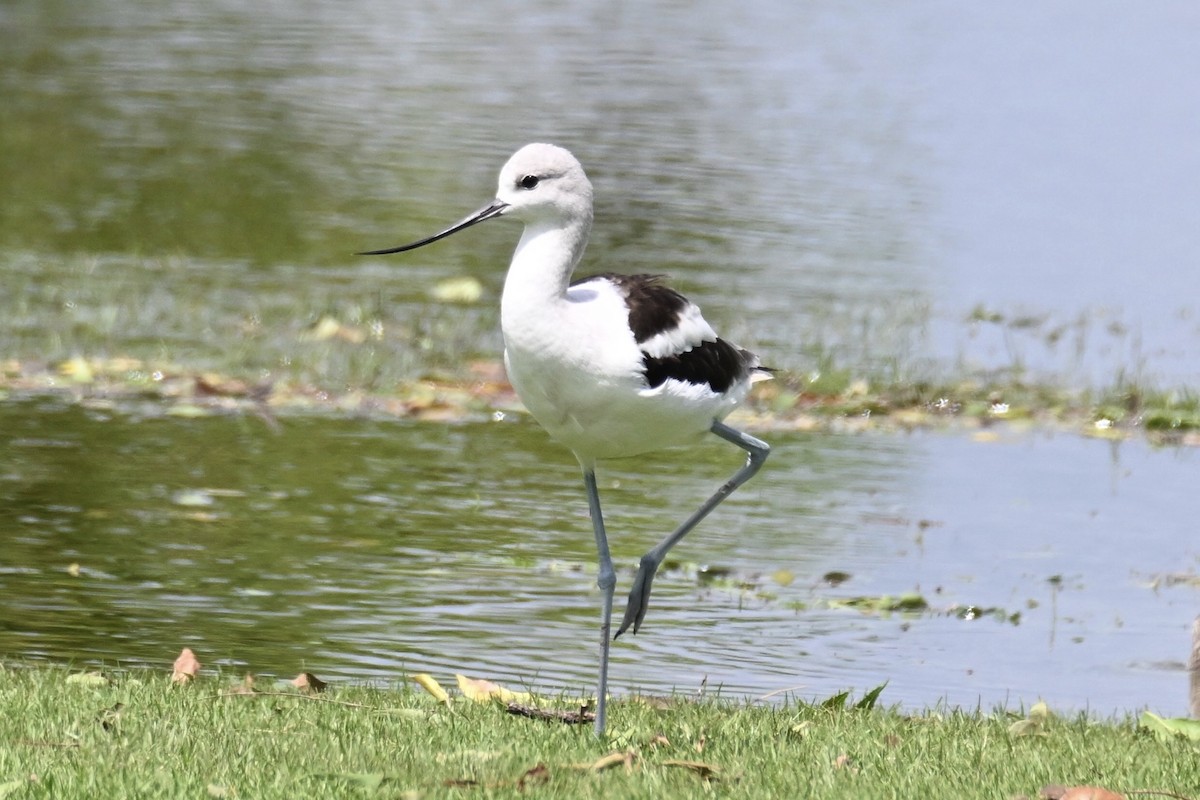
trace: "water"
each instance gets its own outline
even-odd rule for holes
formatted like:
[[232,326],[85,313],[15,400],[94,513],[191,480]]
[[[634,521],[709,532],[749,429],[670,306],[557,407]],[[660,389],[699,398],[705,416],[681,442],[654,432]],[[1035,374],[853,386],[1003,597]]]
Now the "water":
[[[0,270],[63,268],[47,255],[124,256],[100,275],[79,266],[63,277],[63,289],[87,291],[92,281],[120,279],[124,290],[107,304],[153,302],[156,285],[141,262],[184,255],[192,274],[260,273],[256,280],[290,292],[331,267],[352,282],[371,268],[348,254],[424,235],[490,198],[497,168],[521,143],[544,138],[570,146],[589,170],[597,189],[597,230],[585,269],[666,272],[705,303],[708,316],[782,367],[810,371],[829,358],[852,372],[887,378],[1020,368],[1074,385],[1109,385],[1121,377],[1172,385],[1194,383],[1200,338],[1195,302],[1200,286],[1192,255],[1200,249],[1200,116],[1192,114],[1200,13],[1190,2],[1088,4],[1064,0],[1016,9],[949,3],[848,8],[840,3],[675,4],[600,10],[583,3],[524,3],[519,13],[485,6],[449,9],[360,0],[351,4],[83,3],[27,1],[0,10],[0,89],[5,95]],[[499,227],[423,253],[368,274],[386,302],[456,271],[477,275],[494,294],[515,232]],[[65,322],[54,354],[93,344]],[[299,312],[318,313],[338,300],[317,295]],[[202,341],[213,334],[194,318],[182,333]],[[219,321],[236,312],[219,304],[208,313]],[[976,309],[999,322],[967,322]],[[480,338],[495,328],[489,318],[475,328]]]
[[[349,253],[422,237],[490,199],[498,166],[522,143],[543,138],[572,148],[597,187],[596,228],[584,270],[668,272],[720,329],[776,366],[808,374],[829,364],[876,382],[1018,370],[1071,387],[1133,381],[1196,385],[1200,166],[1192,75],[1200,74],[1200,13],[1193,4],[1043,3],[1032,9],[949,3],[848,8],[844,3],[656,4],[598,8],[582,2],[436,8],[366,0],[303,4],[15,1],[0,7],[0,362],[5,375],[54,370],[64,358],[131,359],[122,379],[137,384],[206,370],[318,392],[389,394],[424,375],[462,375],[473,359],[498,357],[497,296],[516,231],[498,222],[402,259],[355,259]],[[115,410],[90,404],[0,403],[0,654],[9,657],[161,663],[189,643],[209,662],[285,675],[306,667],[333,678],[392,679],[403,669],[473,673],[560,689],[591,685],[595,607],[590,539],[575,466],[530,424],[416,425],[356,416],[285,417],[278,435],[253,418],[177,419],[134,403]],[[1155,575],[1196,572],[1194,453],[1004,430],[998,443],[936,434],[831,437],[765,433],[777,449],[764,473],[686,543],[680,558],[729,570],[752,589],[699,582],[688,563],[660,578],[645,631],[614,650],[615,689],[717,686],[753,695],[797,685],[803,697],[890,681],[885,698],[911,705],[1046,700],[1076,708],[1186,710],[1182,660],[1197,593],[1188,583],[1152,588]],[[737,459],[717,445],[606,473],[615,552],[628,569],[658,533],[733,469]],[[938,615],[877,617],[828,608],[829,598],[919,590],[939,610],[960,603],[1021,613],[1019,625]],[[430,301],[438,279],[474,275],[485,297],[469,307]],[[309,334],[322,317],[335,318],[360,338],[318,340]],[[854,576],[837,588],[817,580],[830,569]],[[788,587],[770,579],[780,565],[798,576]]]
[[[7,543],[0,561],[0,652],[36,659],[162,665],[186,644],[213,666],[285,676],[307,669],[327,679],[394,681],[410,670],[448,677],[457,672],[555,691],[588,691],[593,679],[598,608],[593,547],[578,468],[530,422],[438,426],[373,420],[291,419],[275,434],[256,420],[238,417],[183,420],[50,404],[0,406],[0,529]],[[939,434],[840,437],[776,434],[770,467],[678,547],[678,563],[660,576],[644,629],[614,646],[612,676],[616,692],[712,689],[752,697],[786,689],[807,699],[888,682],[888,700],[916,708],[942,700],[967,706],[1028,705],[1042,696],[1056,707],[1186,713],[1186,653],[1197,588],[1163,582],[1171,574],[1195,576],[1200,557],[1186,512],[1200,469],[1195,452],[1014,431],[989,442]],[[638,465],[621,463],[601,474],[621,592],[628,589],[640,553],[738,465],[738,454],[717,443]],[[832,600],[920,592],[934,608],[927,614],[879,614],[834,607]],[[962,605],[995,611],[973,621],[951,612]],[[851,577],[834,588],[820,578],[835,569]],[[704,581],[705,569],[730,574],[730,581]]]

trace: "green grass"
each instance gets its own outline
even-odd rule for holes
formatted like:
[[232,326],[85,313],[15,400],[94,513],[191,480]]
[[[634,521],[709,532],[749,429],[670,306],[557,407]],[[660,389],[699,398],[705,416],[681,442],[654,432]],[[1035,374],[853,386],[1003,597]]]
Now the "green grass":
[[[253,695],[232,693],[233,679],[203,678],[189,685],[173,686],[164,673],[124,672],[109,681],[80,681],[65,669],[40,667],[0,670],[0,798],[242,797],[247,798],[348,797],[703,797],[954,798],[1035,796],[1044,784],[1095,784],[1118,790],[1146,789],[1200,795],[1200,746],[1182,739],[1163,741],[1138,731],[1132,719],[1106,721],[1051,716],[1020,722],[1020,715],[935,709],[912,715],[848,703],[751,705],[722,700],[642,700],[618,697],[612,705],[609,738],[599,742],[588,728],[511,716],[499,705],[458,700],[444,706],[417,688],[333,687],[314,697],[281,690]],[[594,768],[612,753],[610,768]]]

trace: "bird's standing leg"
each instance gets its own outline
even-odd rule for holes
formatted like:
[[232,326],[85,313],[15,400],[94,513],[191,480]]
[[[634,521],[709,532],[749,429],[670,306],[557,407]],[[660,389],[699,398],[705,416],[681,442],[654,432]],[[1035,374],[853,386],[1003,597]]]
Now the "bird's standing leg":
[[719,421],[715,421],[709,430],[717,436],[736,445],[748,453],[747,463],[674,531],[641,557],[639,569],[632,587],[623,620],[614,638],[618,637],[632,625],[634,634],[638,632],[647,610],[653,579],[667,552],[719,504],[757,472],[767,458],[770,448],[765,442],[733,428]]
[[585,464],[583,468],[584,479],[599,558],[598,585],[602,593],[602,611],[600,633],[600,656],[595,731],[596,736],[603,736],[606,723],[607,678],[609,657],[612,604],[615,584],[615,576],[602,515],[593,465]]

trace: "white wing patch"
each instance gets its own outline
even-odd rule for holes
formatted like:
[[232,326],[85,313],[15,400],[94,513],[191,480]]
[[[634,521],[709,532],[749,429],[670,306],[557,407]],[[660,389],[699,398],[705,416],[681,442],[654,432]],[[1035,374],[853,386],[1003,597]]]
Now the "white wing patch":
[[718,339],[715,332],[702,316],[700,308],[693,303],[689,303],[674,326],[658,333],[639,344],[640,349],[651,358],[665,358],[686,352],[706,341],[714,342]]

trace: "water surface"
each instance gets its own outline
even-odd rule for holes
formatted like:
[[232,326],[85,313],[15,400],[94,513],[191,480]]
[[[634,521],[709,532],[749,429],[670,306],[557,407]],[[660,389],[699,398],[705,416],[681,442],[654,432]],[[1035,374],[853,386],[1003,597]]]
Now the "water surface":
[[[307,668],[325,678],[392,681],[408,672],[463,673],[554,691],[587,692],[593,680],[598,609],[593,545],[577,466],[526,421],[443,426],[365,419],[289,418],[279,434],[248,418],[176,419],[43,404],[0,405],[0,536],[0,653],[24,658],[161,665],[187,644],[209,665],[286,676]],[[1002,430],[994,442],[938,434],[838,436],[767,434],[775,447],[768,468],[677,547],[677,561],[660,576],[643,631],[614,645],[612,679],[616,692],[716,690],[753,697],[788,688],[806,699],[887,682],[890,702],[1027,705],[1042,697],[1057,707],[1112,712],[1149,706],[1163,713],[1186,713],[1186,657],[1200,553],[1188,528],[1200,466],[1195,452]],[[702,448],[666,453],[641,466],[619,462],[600,476],[621,593],[628,590],[638,556],[738,466],[740,455],[715,440]],[[933,607],[927,614],[881,614],[834,607],[837,599],[919,592]],[[961,619],[961,605],[988,610],[980,619]],[[832,570],[850,575],[836,587],[821,580]],[[1191,575],[1191,584],[1168,585],[1165,574]]]
[[[881,380],[1014,368],[1080,386],[1126,380],[1194,383],[1200,348],[1194,254],[1200,250],[1200,116],[1193,114],[1200,14],[1193,3],[1100,4],[1061,0],[1020,8],[938,3],[849,7],[842,3],[655,3],[603,9],[579,2],[445,8],[371,1],[260,6],[231,3],[72,3],[23,0],[0,10],[0,88],[6,99],[0,163],[0,275],[45,270],[72,312],[54,324],[55,339],[7,347],[10,357],[63,356],[97,349],[96,334],[74,316],[163,306],[159,261],[184,259],[169,292],[194,313],[159,315],[173,336],[165,353],[134,340],[134,355],[202,356],[227,369],[231,363],[204,350],[256,312],[233,299],[205,295],[211,275],[270,304],[273,294],[292,296],[291,316],[310,323],[326,311],[391,321],[393,304],[425,293],[438,276],[468,272],[484,281],[491,310],[515,231],[498,224],[402,259],[366,264],[348,254],[421,236],[490,198],[499,164],[527,140],[549,139],[572,147],[597,183],[597,226],[585,270],[669,272],[729,334],[763,350],[781,367],[809,371],[830,365]],[[470,327],[482,353],[494,353],[494,311]],[[324,266],[349,281],[345,291],[322,289]],[[27,309],[16,290],[0,300],[7,317]],[[287,352],[270,365],[288,373]],[[400,374],[422,369],[417,357]]]

